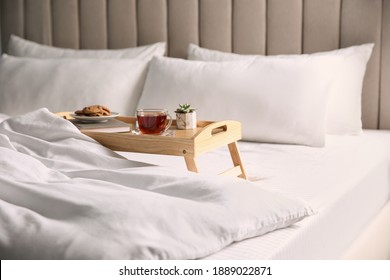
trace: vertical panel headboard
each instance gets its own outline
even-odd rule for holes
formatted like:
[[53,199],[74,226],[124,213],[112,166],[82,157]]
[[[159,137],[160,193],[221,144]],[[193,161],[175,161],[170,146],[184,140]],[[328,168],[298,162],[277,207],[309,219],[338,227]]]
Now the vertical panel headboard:
[[120,48],[142,45],[159,41],[167,41],[169,46],[168,55],[175,57],[185,57],[188,43],[197,43],[204,47],[224,51],[248,54],[295,54],[329,50],[369,42],[375,42],[375,49],[367,70],[363,92],[363,123],[365,128],[381,129],[390,129],[390,0],[1,0],[2,46],[5,51],[10,33],[41,43],[62,47],[81,49]]

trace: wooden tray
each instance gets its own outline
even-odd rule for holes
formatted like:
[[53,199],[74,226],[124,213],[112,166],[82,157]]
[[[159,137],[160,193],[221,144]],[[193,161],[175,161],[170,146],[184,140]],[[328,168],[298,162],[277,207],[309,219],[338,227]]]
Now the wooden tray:
[[[219,122],[203,121],[197,121],[197,129],[185,130],[176,130],[175,121],[173,121],[171,129],[169,131],[170,136],[156,135],[148,135],[142,134],[138,135],[130,133],[108,133],[81,131],[85,134],[93,138],[105,146],[113,150],[122,151],[182,156],[190,156],[195,157],[200,154],[213,150],[221,146],[237,141],[241,139],[241,124],[236,121],[223,121]],[[136,117],[125,117],[121,116],[116,119],[129,123],[135,128]]]
[[[185,130],[177,130],[175,121],[174,120],[167,136],[161,135],[134,134],[130,132],[115,133],[93,132],[86,130],[80,130],[85,134],[94,139],[103,145],[115,151],[119,151],[145,153],[167,155],[184,156],[188,171],[198,172],[198,168],[195,159],[200,154],[214,150],[224,145],[228,146],[234,167],[226,171],[221,173],[221,175],[228,175],[237,176],[246,179],[245,171],[241,159],[237,144],[237,141],[241,139],[241,126],[240,122],[227,120],[218,122],[206,121],[197,121],[197,129]],[[135,129],[136,117],[130,117],[119,116],[115,119],[131,124],[132,129]],[[69,118],[68,112],[57,113],[61,117]]]

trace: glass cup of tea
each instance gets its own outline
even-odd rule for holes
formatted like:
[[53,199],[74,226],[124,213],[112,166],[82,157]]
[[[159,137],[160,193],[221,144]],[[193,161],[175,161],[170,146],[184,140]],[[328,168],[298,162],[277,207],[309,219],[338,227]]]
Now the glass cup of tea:
[[168,110],[164,109],[137,109],[137,118],[139,131],[143,134],[162,134],[168,130],[172,123],[172,119],[168,112]]

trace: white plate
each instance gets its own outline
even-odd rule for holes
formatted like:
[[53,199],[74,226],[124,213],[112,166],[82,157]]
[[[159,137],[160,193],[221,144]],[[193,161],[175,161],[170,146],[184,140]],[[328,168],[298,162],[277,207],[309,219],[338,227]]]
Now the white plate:
[[120,114],[112,111],[110,116],[82,116],[74,114],[70,114],[70,116],[82,122],[104,122],[110,119],[117,117]]

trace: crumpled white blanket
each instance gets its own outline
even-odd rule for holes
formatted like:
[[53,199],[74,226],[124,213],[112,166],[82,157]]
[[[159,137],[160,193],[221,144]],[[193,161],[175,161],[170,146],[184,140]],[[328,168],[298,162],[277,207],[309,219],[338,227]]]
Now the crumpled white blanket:
[[277,194],[240,179],[203,176],[126,160],[82,134],[69,122],[56,116],[44,108],[25,115],[4,120],[0,124],[0,259],[191,259],[204,257],[236,241],[255,236],[289,225],[313,213],[312,209],[303,201]]

